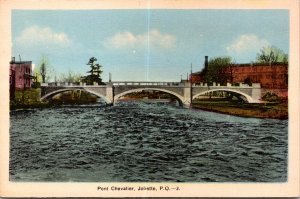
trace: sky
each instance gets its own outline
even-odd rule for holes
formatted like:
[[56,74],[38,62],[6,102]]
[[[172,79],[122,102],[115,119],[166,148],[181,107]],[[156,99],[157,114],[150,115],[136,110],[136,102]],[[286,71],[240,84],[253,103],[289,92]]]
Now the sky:
[[282,49],[285,53],[289,53],[289,10],[167,10],[163,9],[157,10],[146,10],[13,10],[12,17],[12,54],[18,60],[20,55],[22,60],[31,61],[38,67],[43,55],[47,58],[53,71],[52,76],[58,76],[69,72],[85,75],[89,68],[87,63],[91,57],[96,57],[98,62],[102,67],[103,72],[102,77],[104,81],[108,81],[109,73],[112,73],[112,81],[180,81],[181,77],[185,80],[192,67],[193,72],[200,71],[204,64],[204,56],[214,57],[231,56],[235,63],[249,63],[254,61],[261,48],[267,46],[275,46]]

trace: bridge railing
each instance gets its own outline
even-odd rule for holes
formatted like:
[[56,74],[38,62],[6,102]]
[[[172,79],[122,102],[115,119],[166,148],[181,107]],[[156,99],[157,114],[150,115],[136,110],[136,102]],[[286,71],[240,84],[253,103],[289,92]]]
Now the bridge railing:
[[[252,85],[251,86],[247,84],[241,83],[237,83],[233,85],[230,83],[225,84],[227,85],[222,85],[218,83],[213,82],[212,85],[209,85],[211,87],[229,87],[238,88],[236,87],[241,88],[261,88],[260,83],[252,83]],[[208,87],[208,85],[207,83],[193,83],[193,87]]]
[[[178,82],[146,82],[122,81],[116,81],[114,82],[106,82],[105,85],[136,85],[145,86],[149,85],[160,86],[179,86],[183,85],[182,83]],[[47,83],[42,83],[41,86],[57,87],[61,86],[65,87],[74,86],[99,86],[99,84],[95,83],[92,85],[86,85],[85,83],[79,82],[51,82]]]
[[56,87],[63,86],[63,87],[70,86],[78,86],[83,85],[79,82],[50,82],[48,83],[41,83],[41,86],[45,86],[54,87],[58,86]]
[[[107,85],[112,86],[110,85],[119,86],[123,86],[121,85],[128,86],[188,86],[190,85],[186,83],[176,82],[150,82],[144,81],[139,82],[135,81],[113,81],[115,82],[110,82],[104,83]],[[86,85],[85,83],[79,82],[52,82],[50,83],[42,83],[41,86],[58,87],[66,87],[87,86],[106,86],[104,85],[99,85],[95,82],[94,85]],[[249,84],[239,83],[233,85],[230,83],[221,86],[220,84],[213,82],[212,85],[209,85],[211,87],[223,87],[244,88],[259,88],[261,87],[259,83],[252,83],[251,87]],[[193,83],[193,87],[208,87],[207,83]]]
[[112,85],[131,85],[146,86],[150,85],[155,86],[177,86],[184,85],[180,82],[150,82],[146,81],[142,82],[144,81],[139,82],[131,81],[115,81],[110,83],[112,83]]

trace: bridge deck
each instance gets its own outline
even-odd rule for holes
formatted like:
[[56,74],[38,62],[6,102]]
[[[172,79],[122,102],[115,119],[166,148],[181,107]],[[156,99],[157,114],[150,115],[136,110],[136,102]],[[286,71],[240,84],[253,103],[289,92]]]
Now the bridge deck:
[[[100,85],[96,84],[92,85],[85,85],[87,84],[77,82],[73,83],[68,83],[64,82],[62,83],[58,82],[48,83],[42,83],[41,86],[44,87],[69,87],[74,88],[79,87],[77,88],[88,87],[101,87],[122,86],[158,86],[175,87],[173,86],[182,87],[189,87],[191,86],[189,83],[175,82],[158,82],[138,81],[116,81],[114,82],[105,82],[104,85]],[[207,87],[232,88],[260,88],[260,84],[258,83],[253,83],[252,86],[251,86],[247,84],[240,83],[236,85],[233,85],[229,83],[228,82],[226,86],[214,83],[211,84],[213,85],[207,85],[207,83],[196,83],[198,84],[192,83],[192,87]]]

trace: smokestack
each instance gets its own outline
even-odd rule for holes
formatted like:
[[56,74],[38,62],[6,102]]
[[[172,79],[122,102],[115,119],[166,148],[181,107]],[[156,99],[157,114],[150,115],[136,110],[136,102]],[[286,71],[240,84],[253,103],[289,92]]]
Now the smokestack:
[[112,76],[110,72],[109,75],[109,82],[111,82]]
[[14,63],[15,61],[15,57],[12,57],[11,62]]
[[205,56],[205,70],[209,69],[208,68],[208,56]]

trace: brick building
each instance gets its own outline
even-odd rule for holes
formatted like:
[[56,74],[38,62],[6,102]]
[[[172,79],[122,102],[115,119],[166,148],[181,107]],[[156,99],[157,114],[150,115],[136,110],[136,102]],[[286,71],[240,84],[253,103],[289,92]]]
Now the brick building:
[[208,65],[208,56],[205,56],[204,69],[201,71],[195,72],[190,75],[189,80],[194,83],[196,83],[205,82],[204,75],[207,71]]
[[15,59],[13,56],[12,59],[10,63],[10,88],[12,89],[21,90],[29,88],[31,88],[33,81],[31,80],[35,77],[33,76],[32,75],[32,61],[15,61]]
[[248,83],[246,82],[260,83],[262,88],[277,89],[287,89],[288,87],[288,64],[280,63],[273,63],[272,65],[268,64],[238,64],[234,65],[231,67],[226,67],[225,72],[231,76],[233,83],[243,82]]
[[[272,65],[268,64],[237,64],[230,66],[226,67],[222,73],[228,77],[228,82],[233,83],[260,83],[262,88],[271,89],[288,89],[288,64],[282,63],[273,63]],[[205,70],[208,70],[208,62],[206,57],[205,65],[205,69],[203,71],[192,73],[190,80],[195,83],[205,82],[204,78]]]

